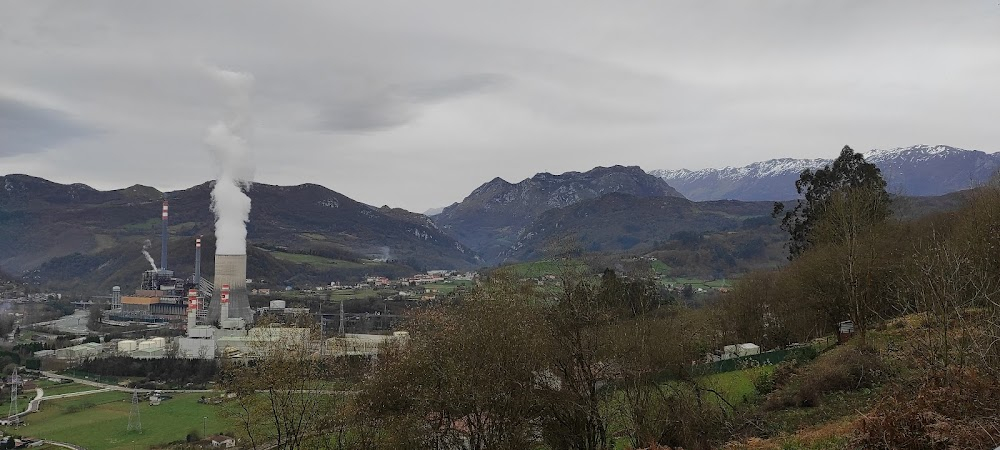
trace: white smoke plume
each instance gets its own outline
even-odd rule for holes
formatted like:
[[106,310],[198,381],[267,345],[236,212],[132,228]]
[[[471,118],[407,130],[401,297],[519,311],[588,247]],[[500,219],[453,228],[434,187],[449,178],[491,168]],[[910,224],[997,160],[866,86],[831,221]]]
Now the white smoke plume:
[[144,241],[142,249],[142,253],[151,266],[154,271],[157,270],[154,260],[149,253],[148,250],[151,246],[151,242],[148,239]]
[[227,117],[210,127],[205,138],[205,142],[220,169],[212,193],[212,208],[215,215],[216,254],[242,255],[246,253],[246,224],[249,218],[251,201],[245,192],[251,186],[254,173],[254,166],[248,147],[251,124],[249,113],[250,109],[250,94],[254,79],[251,74],[209,67],[209,74],[228,91],[229,101]]

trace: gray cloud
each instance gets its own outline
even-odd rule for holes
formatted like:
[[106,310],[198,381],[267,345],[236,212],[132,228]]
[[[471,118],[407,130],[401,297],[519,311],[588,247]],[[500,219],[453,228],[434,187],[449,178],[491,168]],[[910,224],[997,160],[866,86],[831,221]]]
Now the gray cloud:
[[[215,177],[200,142],[205,128],[223,115],[225,100],[200,69],[207,63],[255,74],[255,135],[250,139],[260,181],[281,184],[317,182],[370,204],[400,206],[419,211],[451,203],[497,175],[515,182],[542,170],[555,173],[612,164],[639,165],[647,169],[736,165],[773,157],[832,157],[846,143],[860,150],[927,143],[1000,151],[994,118],[1000,116],[1000,80],[1000,5],[988,0],[933,2],[851,0],[824,2],[694,0],[662,2],[523,0],[476,2],[457,0],[355,2],[349,1],[142,1],[79,3],[37,0],[7,4],[0,18],[0,85],[42,93],[71,106],[26,102],[0,104],[0,114],[33,126],[0,127],[0,168],[102,187],[120,187],[139,182],[163,188],[181,188]],[[174,155],[155,170],[135,170],[157,152]]]
[[8,156],[35,153],[51,148],[72,139],[97,134],[97,130],[82,123],[64,112],[35,105],[15,99],[0,96],[0,158]]
[[426,105],[467,95],[489,91],[502,86],[506,80],[502,75],[483,73],[458,76],[446,79],[378,87],[369,86],[352,94],[340,94],[321,108],[317,117],[316,128],[327,132],[370,132],[400,126],[414,119],[418,114],[419,109]]

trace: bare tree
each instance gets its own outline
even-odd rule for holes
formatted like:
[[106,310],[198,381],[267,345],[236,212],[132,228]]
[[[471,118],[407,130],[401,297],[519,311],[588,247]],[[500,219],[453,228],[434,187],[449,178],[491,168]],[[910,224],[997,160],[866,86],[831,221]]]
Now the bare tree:
[[338,361],[319,354],[313,328],[272,328],[264,326],[254,329],[247,352],[239,358],[231,358],[224,361],[220,382],[223,389],[234,397],[227,412],[240,423],[243,433],[254,448],[267,444],[286,449],[300,449],[311,439],[322,440],[329,434],[335,432],[328,419],[337,414],[337,409],[342,403],[336,393],[327,390],[325,381],[336,375]]

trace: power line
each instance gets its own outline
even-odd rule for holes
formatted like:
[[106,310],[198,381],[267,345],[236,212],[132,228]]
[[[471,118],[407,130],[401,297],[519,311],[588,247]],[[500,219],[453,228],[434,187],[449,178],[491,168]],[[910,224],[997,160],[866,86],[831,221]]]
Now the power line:
[[129,432],[136,431],[141,434],[142,432],[142,428],[139,407],[139,393],[138,388],[134,388],[132,397],[131,408],[129,414],[129,419],[127,431]]
[[18,392],[21,380],[17,372],[17,368],[15,367],[10,378],[11,390],[11,397],[8,418],[12,423],[13,426],[17,427],[21,425],[20,417],[18,415],[20,412],[18,405]]

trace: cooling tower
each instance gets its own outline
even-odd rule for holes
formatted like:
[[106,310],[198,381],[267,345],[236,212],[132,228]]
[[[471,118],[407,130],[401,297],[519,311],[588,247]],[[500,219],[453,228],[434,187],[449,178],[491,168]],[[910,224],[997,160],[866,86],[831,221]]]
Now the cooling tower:
[[246,284],[246,267],[247,255],[215,255],[215,272],[214,285],[218,288],[214,291],[209,311],[209,321],[221,320],[221,314],[220,287],[227,283],[230,287],[229,318],[243,318],[248,324],[252,323],[253,315],[250,308]]

